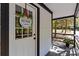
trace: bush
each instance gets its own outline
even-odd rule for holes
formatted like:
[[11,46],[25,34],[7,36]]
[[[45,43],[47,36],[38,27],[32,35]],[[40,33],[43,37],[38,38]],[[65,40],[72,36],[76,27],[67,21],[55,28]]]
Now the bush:
[[67,44],[74,44],[74,40],[72,40],[69,38],[65,38],[63,42]]

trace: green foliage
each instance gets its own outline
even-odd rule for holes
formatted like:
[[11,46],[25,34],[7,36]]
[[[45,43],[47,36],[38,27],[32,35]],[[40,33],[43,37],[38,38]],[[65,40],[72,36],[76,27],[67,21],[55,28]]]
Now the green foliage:
[[18,12],[18,14],[21,18],[22,17],[25,15],[21,12]]
[[69,38],[65,38],[63,42],[69,44],[74,44],[74,40],[72,40]]
[[[52,23],[54,29],[55,29],[55,25],[57,29],[63,29],[61,27],[68,29],[66,28],[73,26],[73,22],[74,24],[73,19],[74,18],[65,18],[63,19],[53,20]],[[66,24],[67,24],[67,25],[66,26]]]

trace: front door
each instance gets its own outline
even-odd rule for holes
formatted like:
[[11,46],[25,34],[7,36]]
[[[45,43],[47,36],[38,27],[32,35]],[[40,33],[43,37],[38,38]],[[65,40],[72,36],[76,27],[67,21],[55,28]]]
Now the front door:
[[9,3],[9,55],[14,56],[33,56],[37,55],[36,52],[37,54],[36,49],[37,51],[36,47],[37,49],[36,44],[37,40],[36,42],[37,39],[36,34],[37,36],[36,30],[37,32],[36,25],[37,17],[36,19],[37,15],[36,17],[36,11],[37,11],[35,7],[30,4],[20,3],[15,4],[11,3],[10,5]]

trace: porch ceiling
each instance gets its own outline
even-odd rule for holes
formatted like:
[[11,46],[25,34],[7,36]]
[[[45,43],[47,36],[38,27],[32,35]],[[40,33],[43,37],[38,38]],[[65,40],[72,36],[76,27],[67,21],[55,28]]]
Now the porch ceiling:
[[53,18],[57,18],[67,16],[74,15],[75,10],[76,6],[76,3],[45,3],[45,4],[53,13]]

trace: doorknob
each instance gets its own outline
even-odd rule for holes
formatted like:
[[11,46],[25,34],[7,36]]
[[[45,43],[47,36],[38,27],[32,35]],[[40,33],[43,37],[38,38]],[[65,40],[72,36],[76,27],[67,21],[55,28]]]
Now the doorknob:
[[35,32],[34,35],[35,37]]
[[33,38],[36,39],[36,37]]
[[35,35],[36,35],[34,32],[34,39],[33,37],[34,41],[36,39]]

